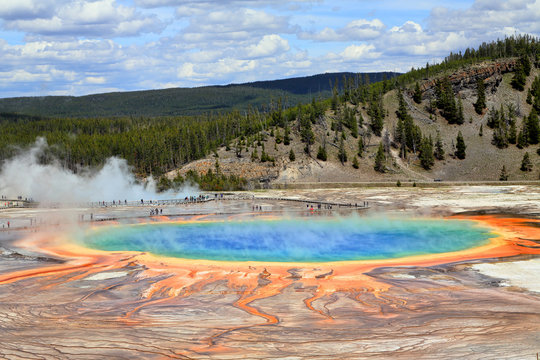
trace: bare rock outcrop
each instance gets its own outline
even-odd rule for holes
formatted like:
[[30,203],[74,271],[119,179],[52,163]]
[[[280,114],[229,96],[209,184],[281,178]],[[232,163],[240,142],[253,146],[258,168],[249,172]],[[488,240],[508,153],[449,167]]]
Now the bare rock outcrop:
[[[514,71],[516,64],[516,59],[508,59],[489,63],[483,62],[455,72],[448,76],[449,79],[455,93],[459,93],[465,89],[476,89],[476,84],[479,79],[483,79],[487,91],[495,92],[502,79],[503,74]],[[426,80],[420,85],[423,95],[422,94],[423,99],[428,99],[434,97],[436,83],[440,78]]]

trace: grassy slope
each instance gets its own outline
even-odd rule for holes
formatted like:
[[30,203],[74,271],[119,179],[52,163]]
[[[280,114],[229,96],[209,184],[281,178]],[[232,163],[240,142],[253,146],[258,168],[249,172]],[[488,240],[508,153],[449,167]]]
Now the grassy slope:
[[[476,100],[476,95],[471,96],[472,91],[466,91],[461,95],[464,107],[465,123],[461,125],[449,125],[446,120],[439,116],[434,122],[429,123],[429,114],[423,109],[427,102],[417,105],[410,101],[419,112],[409,110],[424,134],[432,134],[434,139],[438,130],[443,140],[446,157],[444,161],[436,161],[434,168],[429,172],[422,169],[416,164],[411,165],[414,170],[436,179],[449,180],[498,180],[502,166],[505,165],[509,174],[509,180],[539,180],[540,158],[536,153],[538,145],[530,146],[524,149],[519,149],[511,143],[507,149],[499,149],[491,144],[493,131],[486,126],[489,111],[485,111],[483,115],[479,115],[474,111],[473,104]],[[505,74],[501,83],[495,94],[486,93],[488,110],[494,107],[498,109],[501,104],[518,103],[522,113],[517,119],[518,131],[521,127],[523,117],[529,114],[532,107],[525,102],[526,92],[519,92],[512,89],[510,85],[512,74]],[[455,159],[450,156],[452,152],[452,140],[455,144],[458,131],[462,132],[467,147],[466,152],[466,159],[462,160]],[[395,92],[386,95],[390,116],[387,120],[387,125],[391,130],[397,120],[394,113],[397,108]],[[534,165],[532,172],[525,173],[519,170],[524,152],[528,152]],[[526,88],[530,87],[531,82],[539,73],[536,68],[528,79]],[[480,124],[483,124],[483,137],[479,136]]]
[[[427,100],[418,106],[409,98],[409,111],[425,135],[432,134],[434,139],[438,130],[441,134],[446,155],[445,160],[436,162],[433,170],[427,171],[420,167],[417,159],[411,157],[406,161],[401,161],[397,155],[397,150],[393,149],[394,158],[388,160],[387,165],[391,170],[384,175],[373,170],[374,156],[381,138],[373,136],[363,158],[359,159],[360,169],[352,168],[352,157],[357,148],[357,140],[348,135],[346,145],[349,161],[343,165],[337,160],[338,149],[331,145],[327,145],[328,161],[324,162],[314,160],[319,145],[328,131],[327,142],[333,142],[334,135],[330,128],[334,113],[328,111],[323,122],[313,127],[317,143],[312,146],[312,159],[303,152],[304,144],[300,142],[299,135],[293,128],[291,147],[279,143],[275,151],[275,139],[269,136],[265,142],[265,151],[276,159],[276,167],[268,163],[250,162],[251,147],[241,159],[236,158],[233,151],[227,151],[223,148],[218,151],[221,168],[226,172],[257,179],[266,176],[277,176],[278,183],[325,182],[402,181],[432,181],[437,178],[446,181],[498,181],[502,166],[506,165],[510,180],[538,180],[540,167],[540,157],[536,153],[538,145],[519,150],[514,144],[505,149],[499,149],[491,144],[493,131],[486,126],[488,111],[481,115],[476,114],[473,107],[476,97],[474,89],[467,89],[460,94],[464,107],[465,123],[461,125],[449,125],[445,119],[439,116],[434,120],[430,120],[426,110]],[[495,94],[487,93],[487,105],[489,110],[493,106],[498,109],[501,103],[505,104],[518,101],[522,113],[518,118],[518,129],[521,128],[522,117],[529,114],[531,106],[525,103],[526,92],[517,92],[510,87],[511,74],[505,74],[502,81]],[[397,100],[396,91],[391,91],[384,96],[384,104],[389,116],[385,117],[385,127],[392,135],[396,120]],[[458,131],[462,131],[467,147],[465,160],[459,160],[452,157],[452,141],[455,142]],[[212,157],[186,166],[184,170],[191,169],[204,170],[214,165],[215,161]],[[534,165],[533,171],[526,173],[519,170],[524,152],[528,152]],[[540,72],[536,68],[528,79],[526,89]],[[296,155],[296,161],[292,162],[288,160],[288,152],[292,148]],[[369,119],[364,108],[358,108],[367,124]],[[484,124],[482,138],[478,135],[481,122]],[[261,147],[257,152],[261,155]]]

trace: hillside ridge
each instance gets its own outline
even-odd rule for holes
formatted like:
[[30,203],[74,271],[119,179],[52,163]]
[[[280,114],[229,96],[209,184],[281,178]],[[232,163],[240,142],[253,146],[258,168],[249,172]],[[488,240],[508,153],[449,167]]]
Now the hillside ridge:
[[246,110],[252,107],[264,110],[271,102],[280,99],[285,107],[308,102],[314,97],[324,98],[330,96],[333,84],[338,84],[338,89],[342,89],[343,78],[367,76],[370,82],[381,81],[384,77],[392,78],[400,74],[391,72],[356,73],[340,72],[320,74],[311,76],[237,84],[194,87],[102,93],[79,96],[51,96],[6,98],[0,99],[0,113],[13,113],[36,116],[51,117],[89,117],[112,116],[174,116],[197,115],[210,112],[229,112],[233,110]]
[[[242,177],[254,183],[256,187],[264,187],[272,184],[277,187],[306,183],[382,182],[387,181],[417,182],[450,181],[498,181],[503,165],[509,173],[509,180],[539,180],[540,158],[536,153],[538,146],[534,145],[521,149],[513,145],[501,150],[492,144],[494,130],[486,126],[492,109],[511,106],[519,110],[516,128],[521,128],[532,108],[526,101],[525,93],[514,90],[510,84],[518,59],[510,58],[470,65],[421,81],[422,100],[419,104],[413,100],[414,92],[413,83],[403,89],[403,97],[408,113],[422,132],[433,139],[440,134],[445,154],[444,160],[435,162],[430,170],[422,168],[418,154],[411,153],[404,158],[400,157],[400,151],[395,132],[398,121],[397,113],[399,109],[398,90],[389,91],[382,98],[386,114],[380,136],[373,135],[370,123],[370,104],[353,104],[349,101],[341,103],[337,110],[328,110],[311,124],[314,138],[310,154],[305,153],[300,122],[291,123],[291,146],[284,146],[280,139],[276,143],[276,133],[284,134],[278,126],[261,132],[262,141],[256,139],[254,146],[247,146],[244,154],[238,157],[233,149],[220,148],[214,155],[195,161],[167,174],[171,180],[178,176],[187,177],[190,171],[203,174],[210,170],[214,171],[217,162],[222,173]],[[441,110],[429,111],[430,104],[436,100],[435,89],[444,78],[449,80],[457,100],[463,104],[464,124],[450,124],[443,116]],[[334,129],[336,121],[344,123],[343,112],[354,110],[356,121],[360,122],[358,138],[352,137],[352,130],[343,124],[342,136],[338,136]],[[386,141],[388,145],[385,174],[373,170],[378,145]],[[480,78],[486,85],[486,107],[480,115],[475,112],[474,104],[477,99],[477,83]],[[463,161],[456,157],[455,141],[459,131],[463,134],[467,148],[467,156]],[[534,171],[525,173],[519,169],[524,152],[530,153]],[[349,158],[344,164],[339,160],[340,138],[345,137],[344,146]],[[530,88],[533,81],[540,73],[535,67],[527,78],[526,88]],[[364,153],[362,157],[358,156],[357,144],[360,137],[364,143]],[[317,159],[317,148],[325,147],[326,160]],[[262,150],[270,160],[261,161],[259,156]],[[288,160],[291,148],[295,154],[295,160]],[[351,165],[354,158],[358,159],[358,170]],[[484,133],[480,137],[480,127]]]

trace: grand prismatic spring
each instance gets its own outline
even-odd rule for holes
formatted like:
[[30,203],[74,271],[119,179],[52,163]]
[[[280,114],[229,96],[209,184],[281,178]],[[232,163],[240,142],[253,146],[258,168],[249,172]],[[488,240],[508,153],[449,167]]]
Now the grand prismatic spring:
[[[375,358],[497,358],[534,359],[540,343],[540,297],[533,286],[519,285],[477,271],[474,267],[529,263],[540,255],[539,219],[534,216],[449,212],[393,211],[309,211],[300,203],[295,209],[278,201],[265,201],[263,211],[252,212],[253,202],[235,201],[168,208],[159,216],[142,216],[146,209],[126,208],[93,210],[96,221],[35,227],[1,233],[4,238],[0,275],[0,327],[2,331],[1,358],[166,358],[191,359],[288,358],[354,359]],[[25,217],[24,211],[10,218],[15,223]],[[539,269],[523,267],[523,272]],[[66,215],[59,209],[57,218]]]
[[453,252],[487,244],[490,237],[497,237],[487,229],[475,227],[473,223],[461,220],[403,220],[384,218],[362,218],[358,217],[336,218],[310,218],[238,221],[218,221],[170,223],[112,227],[84,236],[81,243],[90,247],[110,251],[143,251],[159,255],[190,259],[224,261],[284,262],[295,263],[301,262],[316,263],[398,258],[415,255]]

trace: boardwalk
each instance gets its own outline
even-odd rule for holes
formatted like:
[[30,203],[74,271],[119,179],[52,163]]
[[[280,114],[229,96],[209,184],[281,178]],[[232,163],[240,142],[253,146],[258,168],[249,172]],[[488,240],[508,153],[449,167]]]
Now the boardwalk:
[[274,197],[256,196],[245,194],[214,194],[212,195],[202,195],[197,197],[168,199],[155,199],[133,201],[123,200],[99,201],[82,203],[60,202],[55,202],[41,203],[25,200],[6,199],[0,200],[0,209],[5,208],[28,208],[32,207],[53,208],[65,207],[94,208],[121,207],[148,207],[173,206],[202,203],[214,201],[279,201],[303,203],[314,205],[329,206],[341,208],[366,208],[370,205],[365,201],[350,203],[345,203],[307,199],[292,198],[284,197]]
[[215,194],[213,195],[205,195],[191,199],[170,199],[150,200],[130,201],[92,202],[85,205],[93,208],[110,207],[121,207],[125,206],[136,207],[157,207],[171,205],[183,205],[209,202],[214,201],[282,201],[289,202],[304,203],[310,206],[318,207],[319,204],[321,207],[354,208],[369,208],[368,202],[364,201],[352,203],[345,203],[307,199],[292,198],[284,197],[273,197],[257,196],[245,194]]
[[[6,231],[16,229],[29,229],[44,226],[55,226],[64,223],[76,222],[81,223],[114,221],[141,218],[150,218],[158,216],[177,217],[202,215],[210,213],[214,215],[228,215],[254,212],[261,213],[305,212],[329,212],[341,210],[352,211],[359,211],[369,208],[369,204],[365,201],[349,203],[282,197],[256,196],[249,194],[237,194],[226,193],[222,194],[207,194],[195,197],[179,199],[171,199],[128,201],[121,201],[78,203],[38,203],[23,202],[3,209],[20,208],[22,212],[24,208],[31,207],[37,209],[14,221],[10,219],[14,216],[7,212],[2,216],[2,208],[0,208],[0,231]],[[7,222],[11,220],[11,225],[8,230]]]
[[0,209],[15,208],[23,208],[34,207],[38,204],[36,202],[26,199],[13,199],[4,198],[0,199]]

